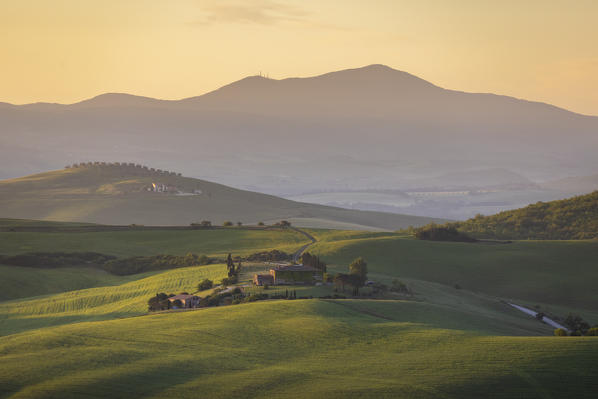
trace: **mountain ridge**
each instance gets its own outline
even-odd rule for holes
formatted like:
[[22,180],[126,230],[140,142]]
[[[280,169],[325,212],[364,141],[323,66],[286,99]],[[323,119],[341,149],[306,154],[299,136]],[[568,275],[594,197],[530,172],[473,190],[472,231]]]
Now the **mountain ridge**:
[[[463,94],[485,96],[491,96],[512,101],[547,106],[554,110],[558,110],[585,117],[598,118],[598,115],[589,115],[580,113],[545,102],[525,99],[512,96],[487,92],[472,92],[443,88],[417,76],[404,71],[395,69],[383,64],[371,64],[366,66],[339,70],[312,76],[302,77],[292,77],[277,79],[270,78],[258,75],[250,75],[199,95],[177,99],[162,99],[153,97],[122,92],[105,92],[80,101],[69,103],[45,102],[38,102],[22,104],[15,104],[7,102],[0,102],[0,105],[8,105],[16,107],[27,107],[58,106],[64,107],[81,106],[117,107],[123,105],[123,99],[135,100],[137,106],[150,104],[168,107],[198,102],[203,97],[210,97],[224,90],[237,89],[256,88],[253,82],[258,82],[258,88],[267,88],[277,84],[293,84],[297,82],[334,80],[343,79],[348,79],[352,80],[360,78],[370,79],[374,77],[381,78],[380,74],[385,74],[385,77],[400,78],[403,83],[407,82],[420,88],[435,89],[458,95]],[[106,104],[105,99],[113,99],[115,104]],[[125,101],[125,105],[131,106],[131,101]]]

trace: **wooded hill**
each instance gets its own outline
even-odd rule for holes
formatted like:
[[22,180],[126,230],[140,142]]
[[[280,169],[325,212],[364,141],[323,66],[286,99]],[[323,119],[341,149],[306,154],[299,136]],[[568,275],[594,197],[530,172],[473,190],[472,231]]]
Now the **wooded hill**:
[[516,239],[589,239],[598,238],[598,190],[592,193],[561,200],[546,202],[539,202],[520,209],[506,211],[490,216],[478,216],[463,222],[450,223],[449,226],[454,226],[460,231],[479,238]]

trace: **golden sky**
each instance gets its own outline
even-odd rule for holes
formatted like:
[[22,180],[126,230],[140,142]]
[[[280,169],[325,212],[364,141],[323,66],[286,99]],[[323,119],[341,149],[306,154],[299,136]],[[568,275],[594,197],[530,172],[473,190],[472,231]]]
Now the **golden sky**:
[[0,100],[19,104],[38,101],[71,103],[105,92],[123,92],[160,98],[177,99],[201,94],[246,76],[263,72],[274,78],[309,76],[336,70],[380,63],[411,73],[446,88],[476,92],[490,92],[551,103],[581,113],[598,115],[598,1],[592,0],[412,0],[74,0],[0,0]]

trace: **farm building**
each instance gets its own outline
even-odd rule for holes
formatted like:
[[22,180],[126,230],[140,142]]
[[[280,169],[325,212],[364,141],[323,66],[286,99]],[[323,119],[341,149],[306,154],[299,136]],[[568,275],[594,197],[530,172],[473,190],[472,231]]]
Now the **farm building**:
[[173,303],[178,300],[182,303],[182,307],[187,308],[192,308],[197,306],[198,305],[201,298],[199,296],[186,294],[179,294],[181,295],[176,295],[168,298],[168,300],[172,303]]
[[253,277],[253,281],[254,285],[258,286],[269,285],[274,285],[274,278],[272,275],[268,274],[255,274]]
[[270,275],[273,277],[274,285],[285,284],[312,284],[317,279],[321,279],[321,273],[316,269],[308,266],[300,265],[281,265],[274,268],[270,269]]

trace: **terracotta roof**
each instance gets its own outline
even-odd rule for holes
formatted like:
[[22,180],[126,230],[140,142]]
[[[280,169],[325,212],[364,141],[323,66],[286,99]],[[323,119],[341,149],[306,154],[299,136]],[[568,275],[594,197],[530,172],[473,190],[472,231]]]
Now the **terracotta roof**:
[[273,270],[280,271],[316,271],[316,269],[309,266],[299,265],[291,265],[287,266],[278,266],[274,268],[273,269]]
[[198,296],[187,294],[181,294],[171,297],[167,298],[172,301],[179,300],[185,300],[195,298],[199,298]]

